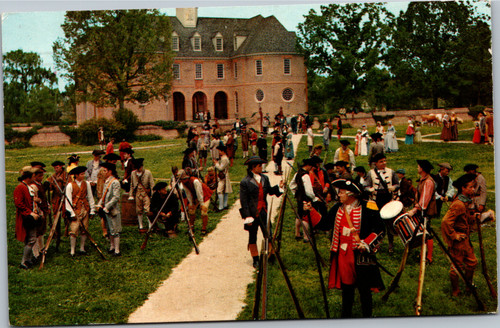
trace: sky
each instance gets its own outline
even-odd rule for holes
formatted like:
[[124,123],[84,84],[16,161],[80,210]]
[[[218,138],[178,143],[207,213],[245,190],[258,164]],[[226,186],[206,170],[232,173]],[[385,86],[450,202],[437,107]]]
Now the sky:
[[[180,3],[176,1],[105,1],[97,3],[93,2],[57,1],[52,5],[47,5],[51,1],[19,1],[13,6],[2,6],[4,1],[0,1],[0,10],[2,10],[2,53],[4,54],[10,51],[20,49],[26,52],[36,52],[41,56],[44,66],[58,73],[52,57],[52,44],[58,38],[64,37],[60,25],[64,22],[65,10],[113,9],[130,8],[158,8],[167,15],[175,15],[175,7]],[[328,4],[330,1],[281,0],[265,1],[261,0],[251,1],[199,1],[182,1],[183,7],[189,7],[198,6],[198,17],[219,17],[250,18],[260,14],[265,17],[273,15],[290,31],[296,31],[298,23],[302,22],[305,15],[312,9],[319,10],[321,4]],[[407,2],[391,1],[387,7],[396,14],[407,7]],[[63,89],[66,81],[59,78],[59,88]],[[41,2],[44,6],[38,6]]]

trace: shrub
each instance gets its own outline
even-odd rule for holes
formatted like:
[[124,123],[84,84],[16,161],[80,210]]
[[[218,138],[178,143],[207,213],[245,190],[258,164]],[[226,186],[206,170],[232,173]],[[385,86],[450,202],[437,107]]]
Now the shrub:
[[113,137],[117,140],[120,140],[124,138],[128,140],[133,140],[126,137],[126,127],[121,123],[114,120],[110,120],[103,118],[93,118],[82,123],[79,127],[77,133],[77,143],[88,145],[93,145],[98,143],[97,134],[99,127],[103,126],[104,133],[106,140]]
[[70,142],[73,143],[79,143],[78,140],[78,128],[66,125],[60,125],[59,127],[61,132],[69,136],[70,138]]
[[[120,136],[120,139],[132,140],[136,139],[134,133],[138,128],[140,124],[139,118],[130,109],[121,108],[114,112],[113,115],[114,119],[125,127]],[[97,129],[96,132],[97,134]]]
[[6,145],[5,144],[5,149],[22,149],[26,148],[31,147],[31,144],[29,142],[25,141],[18,141],[16,142],[10,143]]
[[152,134],[148,134],[150,135],[141,135],[135,136],[135,141],[149,141],[162,140],[162,137],[158,135]]
[[373,118],[375,122],[380,121],[382,125],[386,125],[387,121],[391,120],[396,115],[392,114],[372,114],[372,118]]
[[477,105],[470,108],[468,114],[475,120],[477,120],[477,117],[479,113],[484,111],[485,110],[485,106],[481,105]]
[[14,142],[14,143],[19,142],[23,142],[28,143],[32,136],[36,135],[38,132],[38,126],[33,127],[29,130],[24,132],[14,130],[13,128],[9,126],[5,126],[4,131],[4,136],[5,140],[9,142],[9,143]]

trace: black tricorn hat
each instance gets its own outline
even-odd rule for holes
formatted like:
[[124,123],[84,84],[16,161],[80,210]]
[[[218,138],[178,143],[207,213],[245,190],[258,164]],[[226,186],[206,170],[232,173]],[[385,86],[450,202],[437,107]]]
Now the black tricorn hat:
[[223,145],[220,145],[216,147],[216,149],[224,152],[227,152],[227,147]]
[[346,146],[350,145],[350,142],[349,141],[345,139],[342,139],[339,141],[341,145],[345,145]]
[[323,160],[318,156],[312,156],[311,159],[313,162],[313,164],[318,164],[323,162]]
[[461,192],[461,188],[470,182],[475,180],[476,179],[476,175],[474,174],[465,174],[463,175],[453,182],[453,187],[455,187],[458,191],[459,194]]
[[417,160],[418,165],[421,167],[424,172],[429,173],[434,169],[433,165],[427,160]]
[[102,167],[112,171],[116,171],[116,165],[111,163],[105,162],[106,163],[102,163],[101,166]]
[[463,170],[466,172],[473,170],[477,170],[477,169],[479,166],[475,164],[468,164],[464,166]]
[[93,149],[92,155],[97,156],[97,155],[101,155],[105,154],[105,151],[97,149],[95,149],[94,151]]
[[88,169],[84,166],[78,166],[74,168],[68,173],[71,175],[77,175],[81,173],[86,171]]
[[43,163],[38,161],[32,161],[30,164],[32,167],[39,166],[43,168],[47,166]]
[[133,160],[133,165],[135,169],[138,169],[143,166],[144,158],[137,158]]
[[354,168],[353,171],[357,172],[366,173],[366,168],[365,170],[364,166],[358,166]]
[[246,165],[263,164],[267,163],[268,162],[264,160],[257,156],[253,156],[251,157],[243,164]]
[[190,154],[196,150],[195,148],[191,148],[191,147],[186,149],[182,152],[185,154]]
[[357,195],[361,195],[362,193],[362,189],[356,184],[354,180],[350,179],[338,179],[334,181],[333,180],[332,185],[337,188],[350,191],[356,194]]
[[78,155],[74,154],[72,155],[69,157],[68,156],[69,164],[76,162],[78,162],[80,158]]
[[122,150],[121,151],[121,152],[130,154],[134,154],[134,151],[130,148],[126,148]]
[[324,163],[324,168],[327,170],[334,169],[335,166],[334,163],[326,163],[325,165]]
[[114,153],[110,153],[104,156],[103,157],[104,160],[109,161],[117,160],[117,161],[121,159],[122,158],[118,155]]
[[377,132],[372,134],[371,133],[371,138],[374,140],[376,140],[382,137],[382,134],[381,134]]
[[165,188],[169,185],[166,182],[162,181],[161,181],[157,183],[156,184],[153,188],[154,191],[157,191]]
[[54,167],[57,166],[64,166],[65,164],[64,162],[57,160],[55,161],[50,165]]
[[334,166],[338,166],[347,167],[348,163],[344,161],[340,160],[342,161],[339,161],[335,162]]
[[315,164],[314,160],[312,159],[314,158],[305,158],[302,163],[301,166],[308,166],[306,165],[314,166]]

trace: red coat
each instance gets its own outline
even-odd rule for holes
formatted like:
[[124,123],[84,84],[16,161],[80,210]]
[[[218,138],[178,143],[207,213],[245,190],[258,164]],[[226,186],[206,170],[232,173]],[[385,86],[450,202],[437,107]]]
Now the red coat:
[[26,236],[26,231],[23,225],[23,218],[31,214],[33,210],[33,199],[30,194],[28,188],[25,184],[21,182],[14,190],[13,195],[14,199],[14,203],[16,207],[16,224],[15,229],[16,235],[16,239],[24,243]]

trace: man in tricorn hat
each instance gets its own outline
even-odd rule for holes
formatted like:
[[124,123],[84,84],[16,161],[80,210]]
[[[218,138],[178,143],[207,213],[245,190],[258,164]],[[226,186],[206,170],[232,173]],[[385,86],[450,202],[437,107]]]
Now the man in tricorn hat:
[[[63,197],[63,193],[67,183],[68,183],[68,173],[64,169],[64,162],[56,160],[51,165],[54,169],[55,172],[46,180],[49,182],[49,189],[51,193],[52,212],[55,216]],[[56,232],[56,249],[58,249],[60,242],[61,230],[60,232],[61,220],[57,223]],[[64,205],[61,211],[65,212]]]
[[436,184],[436,190],[435,194],[436,200],[437,215],[439,218],[443,202],[447,202],[451,200],[455,193],[455,191],[452,185],[453,183],[452,179],[449,176],[450,171],[452,170],[452,166],[448,162],[444,162],[439,164],[439,171],[437,175],[431,175]]
[[151,200],[151,212],[149,216],[151,222],[158,216],[158,221],[164,224],[165,228],[164,235],[170,238],[176,238],[176,227],[180,218],[180,212],[178,199],[176,193],[173,192],[167,202],[165,202],[169,193],[167,182],[160,181],[153,188],[153,194]]
[[[427,217],[429,225],[430,223],[430,219],[436,216],[437,212],[435,194],[435,183],[431,176],[431,172],[434,168],[428,160],[417,160],[418,168],[418,174],[420,175],[420,179],[418,180],[417,195],[416,197],[417,201],[413,209],[407,213],[411,216]],[[426,260],[430,264],[432,263],[433,245],[433,239],[429,238],[426,242],[427,250]]]
[[218,210],[221,211],[228,207],[228,196],[232,191],[231,183],[230,178],[229,171],[230,165],[230,161],[226,153],[227,149],[225,145],[221,145],[217,147],[221,156],[220,161],[214,160],[215,165],[214,166],[217,172],[218,176],[218,181],[217,192],[219,203]]
[[13,194],[14,202],[16,209],[16,225],[15,227],[16,239],[24,243],[23,253],[20,268],[25,269],[29,269],[32,265],[33,254],[32,249],[37,237],[36,230],[40,223],[40,216],[34,210],[34,201],[35,195],[34,191],[30,186],[32,180],[34,169],[30,166],[26,166],[21,169],[19,179],[18,177],[19,185],[14,190]]
[[110,246],[108,253],[114,256],[121,256],[120,247],[120,234],[122,230],[120,206],[120,182],[119,182],[116,170],[116,165],[111,163],[106,162],[106,163],[101,164],[105,179],[103,195],[99,200],[96,208],[101,218],[105,218],[108,234],[109,234]]
[[[106,180],[106,175],[101,163],[97,177],[96,188],[96,196],[98,202],[102,198],[104,189],[104,185]],[[121,157],[115,153],[111,153],[103,156],[103,160],[107,163],[116,165],[119,160],[120,162]],[[109,236],[105,219],[101,217],[101,226],[103,234],[103,237],[109,237]]]
[[370,166],[371,167],[373,168],[375,160],[375,156],[378,154],[384,154],[385,149],[384,144],[382,137],[382,134],[381,134],[377,132],[371,135],[372,141],[373,141],[370,145],[369,153],[368,154],[368,158]]
[[338,161],[334,163],[335,169],[336,169],[338,178],[347,179],[352,179],[352,175],[351,174],[347,169],[347,167],[348,163],[344,161]]
[[182,163],[182,169],[190,168],[191,171],[194,176],[198,176],[198,173],[196,159],[196,149],[194,148],[188,148],[183,151],[184,155]]
[[86,255],[85,244],[87,237],[85,232],[80,225],[84,226],[86,231],[88,229],[89,219],[89,215],[94,215],[94,210],[95,204],[90,184],[89,182],[85,180],[85,173],[87,169],[85,166],[78,166],[70,171],[69,174],[74,176],[74,181],[69,183],[66,188],[66,200],[65,204],[68,218],[69,218],[70,252],[71,256],[75,256],[76,240],[79,233],[80,235],[80,249],[78,253],[81,255]]
[[[472,284],[474,270],[478,263],[469,237],[475,226],[475,218],[469,207],[472,202],[476,186],[475,174],[465,174],[455,181],[452,185],[458,190],[458,195],[451,204],[441,223],[441,230],[444,240],[448,244],[450,254],[461,269],[465,271],[466,279]],[[459,286],[459,276],[453,264],[450,269],[450,277],[453,296],[458,296],[460,291]]]
[[[143,161],[144,163],[144,158],[136,158],[133,163],[135,168],[131,175],[131,184],[129,194],[129,200],[135,200],[136,209],[139,231],[141,232],[145,232],[143,225],[143,215],[150,212],[151,197],[151,193],[154,186],[154,181],[153,176],[150,170],[144,168]],[[148,228],[151,228],[151,221],[148,219]]]
[[208,210],[212,193],[209,187],[201,181],[198,177],[188,173],[191,169],[186,167],[186,170],[179,170],[177,174],[184,189],[188,203],[188,208],[187,208],[189,219],[189,226],[194,230],[195,221],[197,208],[200,207],[202,223],[201,234],[204,235],[207,233],[208,217]]
[[384,224],[381,219],[378,211],[370,209],[365,202],[361,200],[362,188],[352,180],[339,179],[333,182],[333,186],[338,189],[339,202],[328,213],[328,221],[334,223],[331,248],[332,256],[328,287],[342,290],[342,317],[352,317],[352,309],[354,301],[354,294],[356,287],[359,291],[363,317],[372,317],[372,290],[383,290],[384,286],[376,261],[375,254],[384,235]]
[[90,182],[92,188],[93,194],[96,194],[97,176],[100,168],[100,164],[104,163],[101,160],[101,156],[105,154],[106,153],[102,150],[97,150],[97,149],[92,152],[93,159],[89,160],[86,165],[87,169],[85,176],[86,180]]
[[347,167],[349,171],[355,168],[356,166],[355,157],[354,152],[350,149],[347,147],[351,144],[350,143],[347,139],[342,139],[339,141],[341,145],[335,152],[333,161],[334,163],[338,161],[343,161],[348,163]]
[[134,167],[133,162],[134,158],[133,156],[134,152],[131,148],[127,148],[123,150],[123,160],[124,174],[123,179],[121,185],[125,192],[129,192],[130,188],[130,180],[131,174],[135,168]]
[[266,229],[268,208],[267,201],[267,195],[273,195],[280,196],[282,192],[283,181],[280,182],[279,186],[271,186],[268,177],[262,173],[262,165],[267,162],[256,156],[251,156],[245,163],[247,166],[247,175],[240,183],[240,198],[241,206],[240,213],[244,222],[245,230],[249,230],[249,239],[248,248],[253,259],[253,265],[256,269],[259,264],[259,254],[257,246],[257,232],[260,225],[262,231],[270,232]]
[[[297,172],[290,182],[290,188],[294,194],[297,201],[297,205],[298,215],[302,218],[305,227],[309,230],[309,222],[308,218],[304,216],[304,212],[303,207],[305,202],[310,202],[314,204],[320,201],[316,196],[313,189],[313,185],[309,173],[315,164],[313,158],[305,158],[299,168]],[[301,226],[301,222],[299,218],[296,218],[295,223],[295,239],[299,240],[303,238],[300,236]],[[306,234],[304,232],[303,239],[305,243],[309,241]]]

